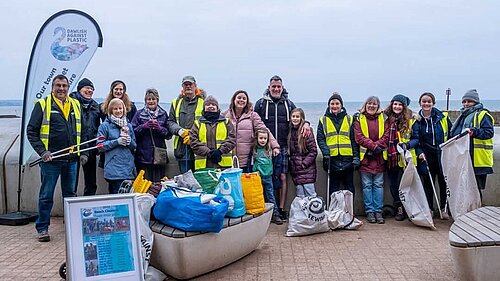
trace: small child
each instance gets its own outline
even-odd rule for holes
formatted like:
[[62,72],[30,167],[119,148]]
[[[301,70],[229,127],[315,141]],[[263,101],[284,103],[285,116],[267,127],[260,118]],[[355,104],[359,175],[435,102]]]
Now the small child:
[[316,165],[317,147],[314,136],[312,132],[307,138],[303,137],[301,133],[305,120],[305,116],[304,111],[300,108],[296,108],[291,111],[290,131],[288,137],[288,144],[291,168],[290,168],[292,179],[296,187],[296,195],[302,197],[306,196],[311,197],[316,197],[315,185],[317,173]]
[[119,188],[124,180],[135,178],[134,172],[135,168],[134,161],[134,150],[136,147],[136,142],[134,132],[131,124],[127,122],[125,105],[121,99],[117,98],[113,98],[109,104],[106,120],[98,127],[98,137],[104,136],[104,140],[99,140],[96,142],[104,144],[100,151],[105,153],[104,177],[108,183],[109,194],[114,194],[118,193]]
[[269,131],[265,129],[260,129],[256,131],[255,140],[253,145],[253,149],[250,153],[250,160],[253,165],[252,171],[256,171],[260,174],[264,192],[266,202],[274,204],[273,214],[271,221],[272,222],[280,226],[283,222],[280,216],[274,195],[273,182],[272,178],[273,172],[272,153],[272,149],[270,143]]

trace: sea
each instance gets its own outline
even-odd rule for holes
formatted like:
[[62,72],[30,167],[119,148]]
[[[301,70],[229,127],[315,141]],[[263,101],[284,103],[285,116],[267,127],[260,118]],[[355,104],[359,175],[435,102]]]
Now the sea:
[[[316,127],[320,117],[323,116],[327,107],[327,100],[323,102],[297,102],[295,103],[297,107],[301,107],[304,111],[307,119],[313,127]],[[0,117],[3,115],[11,115],[22,116],[22,100],[0,100]],[[349,114],[353,114],[359,110],[363,103],[362,101],[352,102],[345,101],[344,106]],[[492,111],[500,111],[500,100],[483,100],[482,102],[486,108]],[[462,106],[460,100],[449,100],[449,110],[459,110]],[[436,107],[441,110],[446,110],[447,104],[446,100],[436,100]],[[418,104],[416,103],[410,103],[410,109],[417,111],[419,110]],[[161,106],[168,111],[170,107],[170,103],[160,103]],[[140,109],[144,107],[144,102],[136,102],[137,109]],[[228,104],[221,103],[221,110],[224,110],[228,108]],[[381,101],[382,107],[385,108],[389,103],[389,101]]]

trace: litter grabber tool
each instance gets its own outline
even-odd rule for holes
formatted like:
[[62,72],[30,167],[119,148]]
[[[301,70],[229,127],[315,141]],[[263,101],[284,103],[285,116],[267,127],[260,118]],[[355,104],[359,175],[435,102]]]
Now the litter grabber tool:
[[[440,203],[437,194],[436,189],[434,183],[434,179],[433,179],[429,169],[428,164],[426,160],[423,161],[426,162],[426,167],[428,174],[428,175],[430,179],[431,185],[433,189],[434,196],[436,200],[438,206],[440,206]],[[441,210],[442,209],[438,208],[440,217],[440,219],[443,219],[443,215]],[[442,188],[441,186],[440,188]]]
[[[77,150],[70,150],[69,152],[61,154],[60,153],[55,156],[52,157],[52,159],[55,159],[70,155],[75,154],[82,152],[87,151],[94,149],[98,149],[103,147],[104,145],[101,143],[95,146],[83,149]],[[38,162],[38,160],[33,162],[28,166],[32,167],[38,164],[38,163],[42,162],[41,158]]]
[[[68,147],[52,153],[54,159],[55,157],[55,156],[61,153],[68,151],[69,151],[71,155],[75,149],[75,148],[79,148],[81,146],[94,141],[100,140],[104,140],[105,138],[104,136],[100,136],[90,140],[88,140],[79,144],[70,146]],[[41,157],[29,164],[29,167],[32,167],[38,164],[43,161]],[[94,147],[90,149],[97,148],[95,147]],[[70,154],[65,154],[65,156],[68,155]]]

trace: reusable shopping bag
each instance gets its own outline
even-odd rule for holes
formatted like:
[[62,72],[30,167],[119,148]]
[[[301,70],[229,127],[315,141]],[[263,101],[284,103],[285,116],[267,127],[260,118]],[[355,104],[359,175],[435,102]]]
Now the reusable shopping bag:
[[[158,195],[157,201],[153,210],[154,216],[161,222],[172,227],[185,231],[200,232],[220,232],[223,227],[224,217],[228,209],[229,202],[224,198],[220,197],[215,197],[207,204],[203,204],[201,200],[203,192],[191,192],[191,190],[172,187],[169,187]],[[185,195],[180,196],[178,191],[182,191]]]
[[413,161],[411,153],[405,149],[404,154],[406,165],[399,187],[399,196],[409,218],[415,225],[429,227],[432,229],[436,229],[434,225],[431,212],[427,200],[420,177]]
[[319,197],[295,197],[291,205],[288,227],[286,234],[286,236],[300,236],[326,232],[330,230],[328,223],[323,199]]
[[447,201],[451,214],[455,220],[462,215],[477,208],[481,207],[481,201],[479,192],[475,178],[474,170],[469,152],[470,139],[467,132],[464,137],[458,136],[441,145],[442,153],[441,158],[443,170],[447,185]]
[[254,172],[252,173],[243,173],[241,177],[242,189],[244,198],[244,202],[246,213],[251,214],[262,214],[265,210],[265,202],[263,192],[263,188],[261,178],[258,172]]
[[327,216],[328,224],[331,229],[345,229],[352,230],[359,229],[364,223],[358,219],[354,217],[353,208],[353,195],[351,191],[345,190],[339,190],[331,194],[330,200],[330,204],[328,207]]
[[203,190],[204,191],[208,193],[214,193],[216,188],[219,181],[219,172],[214,168],[204,168],[198,170],[194,172],[194,176],[195,178],[198,182]]
[[232,217],[238,217],[242,216],[246,213],[241,181],[242,169],[238,168],[229,168],[224,170],[220,173],[220,177],[215,193],[228,200],[229,204],[229,210],[225,216]]
[[136,194],[137,206],[137,212],[139,215],[139,229],[141,241],[141,256],[142,262],[143,272],[147,272],[151,255],[153,244],[153,240],[154,236],[152,231],[149,226],[151,210],[152,207],[155,203],[156,199],[153,195],[146,193],[142,194]]

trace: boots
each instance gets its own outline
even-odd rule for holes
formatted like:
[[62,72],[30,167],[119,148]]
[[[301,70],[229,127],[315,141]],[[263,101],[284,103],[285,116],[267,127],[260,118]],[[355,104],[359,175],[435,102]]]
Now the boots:
[[404,210],[402,206],[399,206],[397,209],[397,213],[395,217],[395,220],[398,221],[403,221],[405,219],[405,215]]

